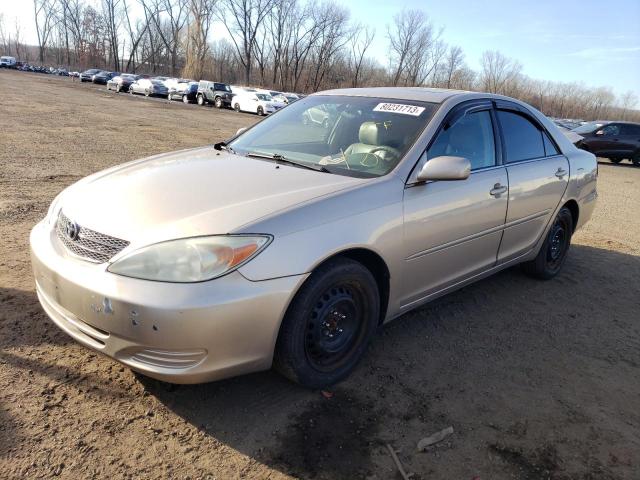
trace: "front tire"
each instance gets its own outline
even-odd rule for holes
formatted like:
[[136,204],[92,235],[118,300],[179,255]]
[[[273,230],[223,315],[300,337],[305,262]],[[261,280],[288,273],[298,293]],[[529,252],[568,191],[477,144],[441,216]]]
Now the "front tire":
[[222,100],[220,97],[216,97],[215,102],[215,107],[219,109],[222,108],[223,105]]
[[198,95],[197,98],[197,104],[200,106],[204,106],[205,104],[205,100],[203,95]]
[[256,113],[260,116],[264,116],[264,111],[262,107],[258,107]]
[[613,163],[616,164],[620,163],[622,160],[622,158],[612,158],[608,159]]
[[239,113],[241,111],[240,109],[240,105],[237,103],[235,103],[234,106],[234,110]]
[[559,273],[566,259],[570,246],[571,238],[573,231],[573,218],[571,212],[567,207],[563,207],[558,213],[550,230],[538,254],[534,260],[522,264],[522,268],[525,273],[535,278],[546,280],[553,278]]
[[370,271],[361,264],[349,259],[334,259],[322,265],[312,273],[293,299],[281,326],[276,345],[274,367],[287,378],[306,387],[316,389],[327,387],[346,378],[354,369],[365,351],[377,328],[380,314],[380,297],[376,282]]
[[638,152],[633,156],[632,160],[633,164],[637,167],[640,167],[640,152]]

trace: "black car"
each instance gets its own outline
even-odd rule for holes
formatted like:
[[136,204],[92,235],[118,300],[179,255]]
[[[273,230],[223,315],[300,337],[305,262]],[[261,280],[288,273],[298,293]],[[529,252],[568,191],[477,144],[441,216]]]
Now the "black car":
[[113,77],[106,82],[107,90],[114,90],[117,92],[122,92],[120,91],[128,92],[131,85],[136,81],[141,78],[139,75],[124,73]]
[[79,77],[81,82],[92,82],[93,78],[96,74],[100,73],[102,71],[99,69],[90,69],[81,73]]
[[108,81],[117,76],[121,74],[118,72],[102,71],[93,76],[93,83],[106,85]]
[[640,166],[640,124],[636,123],[619,121],[621,122],[596,122],[588,123],[572,131],[584,137],[583,139],[576,143],[578,147],[588,151],[599,157],[609,158],[613,163],[618,163],[624,159],[628,159],[632,161],[634,165]]
[[191,82],[185,85],[183,84],[178,84],[178,89],[169,89],[168,99],[171,100],[180,99],[185,103],[191,103],[195,102],[197,98],[198,88],[198,82]]

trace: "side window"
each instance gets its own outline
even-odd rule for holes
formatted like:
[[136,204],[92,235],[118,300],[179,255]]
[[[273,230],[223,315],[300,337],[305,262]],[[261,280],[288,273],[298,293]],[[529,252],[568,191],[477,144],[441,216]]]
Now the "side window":
[[491,115],[488,110],[468,114],[462,117],[454,124],[448,128],[441,130],[436,139],[427,152],[427,158],[434,158],[440,156],[460,156],[470,159],[472,170],[495,165],[495,146]]
[[638,136],[639,139],[640,137],[640,125],[639,125],[626,124],[622,125],[622,135],[634,136]]
[[620,134],[620,126],[615,124],[611,124],[604,127],[600,130],[603,132],[602,135],[607,136],[615,136]]
[[533,123],[523,116],[513,112],[498,109],[497,113],[502,129],[505,145],[506,164],[531,159],[539,158],[545,156],[545,151],[542,132]]
[[546,132],[542,132],[543,139],[545,152],[545,156],[552,156],[557,155],[560,153],[555,145],[551,140]]

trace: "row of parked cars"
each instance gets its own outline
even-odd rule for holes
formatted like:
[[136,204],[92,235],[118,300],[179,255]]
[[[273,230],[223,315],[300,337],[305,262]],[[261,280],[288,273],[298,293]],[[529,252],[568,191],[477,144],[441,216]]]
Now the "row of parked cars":
[[303,95],[248,87],[234,86],[221,82],[203,80],[197,81],[189,79],[160,76],[150,77],[146,75],[140,75],[95,69],[89,69],[79,74],[80,81],[106,85],[107,90],[150,96],[162,97],[171,100],[180,100],[185,103],[196,103],[200,105],[211,104],[218,108],[232,108],[237,111],[249,112],[261,115],[267,115],[274,112],[299,99]]

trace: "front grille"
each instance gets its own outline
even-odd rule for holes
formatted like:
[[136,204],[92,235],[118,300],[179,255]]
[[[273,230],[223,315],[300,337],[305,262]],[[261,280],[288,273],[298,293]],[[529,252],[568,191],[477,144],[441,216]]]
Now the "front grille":
[[56,222],[56,234],[65,247],[73,254],[84,259],[97,263],[104,263],[128,246],[130,242],[106,235],[81,226],[75,226],[77,230],[77,235],[75,239],[70,238],[69,233],[69,225],[76,225],[68,218],[61,211]]

